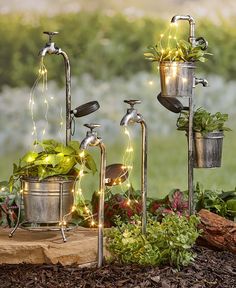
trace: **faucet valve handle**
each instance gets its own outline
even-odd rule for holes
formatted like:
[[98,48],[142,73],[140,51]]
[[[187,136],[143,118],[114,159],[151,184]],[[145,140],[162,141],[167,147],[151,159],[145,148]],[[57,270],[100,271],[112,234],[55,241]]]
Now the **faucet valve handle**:
[[52,41],[52,37],[55,35],[59,34],[60,33],[55,31],[55,32],[44,31],[43,33],[48,35],[49,37],[49,43],[53,42]]
[[134,108],[135,103],[136,104],[140,104],[141,102],[141,100],[125,100],[123,101],[131,106],[131,108]]
[[97,128],[101,126],[100,124],[91,123],[89,124],[85,124],[83,125],[91,130],[90,132],[93,132],[93,129]]

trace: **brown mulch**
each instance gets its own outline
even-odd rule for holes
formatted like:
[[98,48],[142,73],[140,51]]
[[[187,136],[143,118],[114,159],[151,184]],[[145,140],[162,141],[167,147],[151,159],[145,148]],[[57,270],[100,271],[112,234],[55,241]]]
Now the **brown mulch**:
[[80,268],[76,266],[68,266],[64,267],[59,265],[32,265],[28,264],[12,265],[0,265],[0,288],[6,288],[10,287],[15,288],[80,288],[90,288],[105,287],[110,288],[114,287],[137,288],[151,287],[170,288],[201,288],[205,287],[218,288],[236,288],[236,255],[229,252],[214,251],[203,247],[198,246],[194,248],[197,255],[195,262],[179,271],[169,267],[145,267],[118,265],[106,265],[99,269],[95,268]]

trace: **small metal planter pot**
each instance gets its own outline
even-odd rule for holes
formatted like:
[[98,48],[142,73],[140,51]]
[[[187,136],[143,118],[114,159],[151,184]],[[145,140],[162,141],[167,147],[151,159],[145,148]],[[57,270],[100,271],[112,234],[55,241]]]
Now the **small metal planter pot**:
[[161,89],[161,93],[162,97],[191,97],[194,84],[195,74],[195,64],[191,62],[178,62],[164,61],[160,63],[160,71]]
[[23,197],[25,216],[25,220],[28,222],[40,224],[50,224],[57,223],[62,220],[60,219],[67,214],[70,214],[73,204],[74,199],[72,190],[74,185],[75,179],[74,177],[56,177],[52,176],[40,181],[38,178],[31,178],[25,177],[21,179]]
[[212,132],[202,135],[202,134],[198,132],[194,132],[193,137],[194,143],[193,147],[194,163],[194,168],[212,168],[221,167],[222,150],[223,144],[223,139],[224,135],[223,132],[219,131],[220,132]]

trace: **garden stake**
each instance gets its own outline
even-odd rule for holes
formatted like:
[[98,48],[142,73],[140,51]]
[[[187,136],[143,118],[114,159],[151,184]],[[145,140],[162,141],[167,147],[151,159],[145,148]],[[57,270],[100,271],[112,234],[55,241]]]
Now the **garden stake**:
[[135,104],[139,104],[142,102],[139,100],[125,100],[123,101],[131,106],[131,107],[127,109],[127,113],[126,114],[122,119],[120,123],[121,126],[128,126],[129,124],[136,123],[140,123],[140,124],[142,128],[142,156],[141,163],[142,161],[141,168],[141,182],[142,204],[142,233],[144,234],[146,233],[147,215],[146,201],[147,195],[147,126],[144,120],[142,115],[139,113],[137,111],[134,107]]
[[[194,214],[195,213],[193,197],[194,192],[193,181],[193,170],[194,166],[193,149],[193,105],[194,89],[192,91],[192,95],[188,95],[189,101],[189,115],[188,138],[188,194],[188,199],[189,211],[190,215]],[[188,21],[190,26],[189,31],[189,35],[188,40],[191,44],[193,47],[199,45],[204,45],[203,49],[201,50],[206,50],[208,46],[208,44],[206,40],[202,37],[195,38],[195,22],[193,18],[189,15],[176,15],[171,19],[171,23],[175,23],[180,20],[186,20]],[[208,83],[205,79],[197,79],[193,73],[193,88],[199,83],[206,87]]]
[[62,55],[64,59],[65,70],[66,90],[66,146],[71,139],[71,74],[69,58],[67,54],[60,48],[56,47],[54,42],[52,42],[52,38],[53,36],[58,34],[58,32],[43,32],[43,33],[48,35],[49,36],[49,40],[46,44],[44,48],[40,50],[39,55],[44,58],[46,54],[49,54]]
[[82,140],[80,147],[81,150],[85,150],[89,146],[99,146],[101,152],[100,165],[100,171],[99,192],[99,202],[98,223],[98,268],[102,267],[103,261],[103,243],[104,211],[104,202],[105,182],[106,160],[106,151],[105,146],[101,138],[97,136],[97,132],[93,130],[101,125],[97,124],[85,124],[84,126],[90,129],[90,131],[87,131],[86,137]]

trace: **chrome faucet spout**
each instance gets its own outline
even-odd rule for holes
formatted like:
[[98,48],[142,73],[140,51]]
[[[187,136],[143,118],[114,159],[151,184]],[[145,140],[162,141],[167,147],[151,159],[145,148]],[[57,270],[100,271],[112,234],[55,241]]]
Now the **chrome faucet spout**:
[[127,126],[131,124],[133,124],[139,122],[140,118],[140,116],[138,114],[136,109],[132,108],[128,109],[127,108],[127,112],[125,116],[124,116],[120,122],[120,125],[123,126]]
[[44,57],[46,57],[44,56],[48,53],[49,54],[59,54],[61,53],[61,49],[55,46],[55,43],[51,42],[53,43],[47,43],[46,46],[39,51],[39,56]]
[[88,146],[92,145],[90,146],[95,146],[94,144],[96,141],[96,136],[94,135],[87,135],[82,141],[80,145],[80,149],[83,150],[87,149],[88,147]]
[[87,131],[86,136],[81,142],[80,147],[81,150],[83,150],[87,149],[88,146],[95,146],[99,145],[99,144],[102,140],[101,138],[97,136],[97,132],[92,129],[94,129],[101,126],[98,124],[94,124],[90,123],[92,124],[85,124],[83,125],[91,130],[89,131]]

